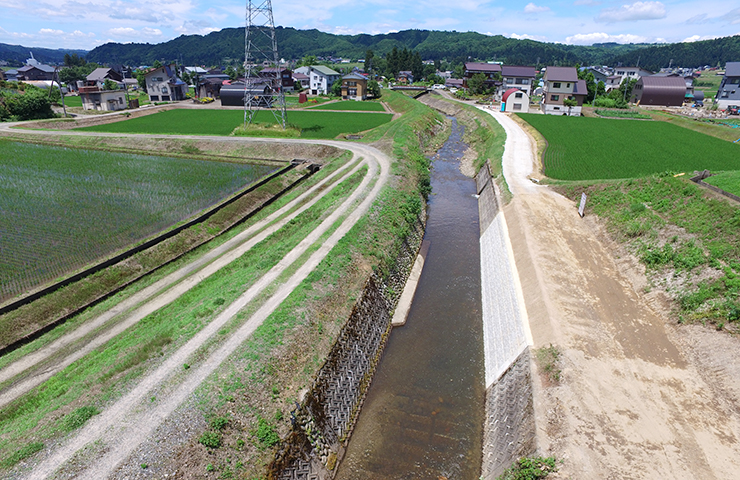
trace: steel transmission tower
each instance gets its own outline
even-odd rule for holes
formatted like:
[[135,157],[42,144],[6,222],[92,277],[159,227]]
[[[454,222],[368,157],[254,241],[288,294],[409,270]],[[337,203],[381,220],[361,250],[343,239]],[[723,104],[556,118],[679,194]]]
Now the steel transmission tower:
[[[274,24],[271,0],[247,0],[245,39],[245,63],[244,118],[245,124],[251,124],[257,111],[261,108],[270,108],[274,115],[277,122],[285,130],[286,122],[286,112],[285,101],[279,64],[279,59]],[[258,77],[258,71],[265,61],[276,69],[274,78],[267,76]],[[266,85],[270,87],[272,95],[261,95]]]

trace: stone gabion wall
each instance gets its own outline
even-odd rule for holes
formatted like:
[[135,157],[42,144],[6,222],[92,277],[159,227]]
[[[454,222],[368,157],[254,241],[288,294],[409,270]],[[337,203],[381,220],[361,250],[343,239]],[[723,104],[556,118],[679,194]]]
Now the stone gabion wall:
[[392,315],[421,245],[424,230],[425,214],[418,219],[410,234],[400,243],[395,263],[383,273],[374,273],[368,281],[361,295],[316,377],[312,387],[300,406],[292,414],[295,420],[291,434],[284,441],[270,469],[270,476],[283,480],[304,479],[332,479],[342,456],[390,332]]

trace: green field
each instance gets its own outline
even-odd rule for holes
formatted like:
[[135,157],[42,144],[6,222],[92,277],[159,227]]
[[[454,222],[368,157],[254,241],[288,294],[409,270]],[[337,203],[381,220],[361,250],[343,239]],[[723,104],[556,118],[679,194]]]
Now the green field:
[[166,228],[215,203],[271,171],[274,167],[183,159],[121,154],[0,141],[0,269],[0,302],[38,285],[61,276]]
[[571,117],[531,114],[518,114],[545,137],[548,143],[543,160],[544,174],[551,178],[566,180],[583,180],[633,178],[663,172],[690,172],[707,169],[714,171],[740,170],[740,144],[735,144],[664,122],[655,122],[579,117]]
[[328,103],[328,104],[312,107],[312,110],[330,110],[361,111],[383,112],[385,111],[382,105],[376,102],[360,101],[337,101],[339,102]]
[[727,192],[740,196],[740,171],[730,171],[719,173],[716,175],[704,179],[704,182],[715,186]]
[[[136,133],[190,135],[210,135],[227,136],[244,121],[244,112],[240,110],[224,110],[206,109],[200,110],[176,109],[109,124],[82,128],[78,130],[120,133]],[[288,111],[288,124],[294,125],[301,129],[301,137],[312,139],[331,139],[341,134],[356,133],[371,129],[386,123],[392,119],[392,115],[379,113],[369,114],[360,114],[345,112],[325,112],[313,111]],[[276,123],[272,111],[261,110],[257,112],[256,122],[265,123]]]

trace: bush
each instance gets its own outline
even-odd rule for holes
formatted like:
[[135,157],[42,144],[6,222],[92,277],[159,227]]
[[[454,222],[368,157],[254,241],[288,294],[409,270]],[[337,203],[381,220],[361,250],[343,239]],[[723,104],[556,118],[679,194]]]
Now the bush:
[[275,427],[266,420],[260,417],[258,421],[258,426],[256,430],[252,432],[257,439],[262,448],[271,447],[279,443],[280,438]]
[[32,120],[49,118],[53,118],[55,115],[51,109],[51,104],[49,100],[48,95],[44,90],[34,87],[28,86],[23,93],[6,91],[0,93],[0,119],[8,119],[15,116],[19,120]]
[[208,448],[215,449],[219,448],[221,446],[222,438],[221,433],[212,431],[208,431],[203,433],[198,442]]
[[77,409],[66,415],[63,420],[64,428],[68,431],[74,430],[81,427],[93,416],[101,412],[97,408],[90,406],[85,406]]
[[553,457],[542,458],[544,457],[523,457],[518,460],[500,476],[496,480],[534,480],[544,478],[557,471],[556,465],[556,459]]

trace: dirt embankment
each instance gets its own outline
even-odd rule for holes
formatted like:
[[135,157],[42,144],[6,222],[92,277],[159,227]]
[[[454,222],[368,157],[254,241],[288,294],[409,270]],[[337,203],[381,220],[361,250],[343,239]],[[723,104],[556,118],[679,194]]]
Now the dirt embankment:
[[[532,184],[533,147],[530,143],[528,153],[503,159],[509,162],[507,180],[515,196],[505,210],[536,347],[554,345],[560,350],[560,383],[535,382],[535,410],[537,418],[539,450],[563,461],[557,478],[592,479],[684,478],[719,479],[735,478],[740,467],[740,410],[738,406],[740,382],[739,340],[704,327],[676,325],[664,300],[641,289],[645,278],[637,262],[610,239],[598,218],[577,216],[575,203],[546,188]],[[523,145],[531,141],[508,117],[501,116],[509,141]]]

